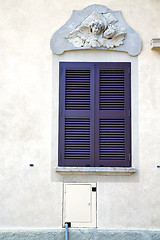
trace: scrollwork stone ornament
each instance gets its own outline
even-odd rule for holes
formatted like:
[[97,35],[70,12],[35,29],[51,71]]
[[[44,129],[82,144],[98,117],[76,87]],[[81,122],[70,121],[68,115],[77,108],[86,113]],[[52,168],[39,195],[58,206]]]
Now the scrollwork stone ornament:
[[111,50],[128,52],[130,55],[135,56],[139,54],[141,50],[141,41],[137,33],[133,29],[128,26],[122,17],[120,11],[113,11],[104,6],[95,4],[90,6],[86,8],[81,11],[74,11],[71,17],[64,26],[57,31],[53,36],[51,40],[51,48],[53,52],[57,54],[61,54],[65,51],[71,50],[88,49],[96,49]]

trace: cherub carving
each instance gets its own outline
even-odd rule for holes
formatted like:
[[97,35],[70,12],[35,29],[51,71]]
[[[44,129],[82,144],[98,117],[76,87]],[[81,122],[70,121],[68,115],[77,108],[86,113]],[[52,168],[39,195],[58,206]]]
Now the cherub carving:
[[126,30],[111,13],[99,14],[101,13],[92,12],[92,14],[87,17],[87,18],[83,20],[84,21],[65,37],[76,47],[79,48],[79,47],[96,48],[110,48],[117,47],[122,44],[125,37],[126,31]]

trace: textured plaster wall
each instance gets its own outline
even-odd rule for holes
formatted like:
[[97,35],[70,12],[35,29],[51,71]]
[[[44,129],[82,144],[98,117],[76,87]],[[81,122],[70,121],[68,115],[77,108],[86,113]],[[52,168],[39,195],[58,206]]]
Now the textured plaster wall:
[[[73,9],[82,9],[88,5],[96,3],[105,5],[113,10],[121,10],[125,21],[142,37],[143,49],[138,58],[138,104],[137,125],[139,129],[137,139],[138,139],[137,154],[138,158],[134,160],[138,169],[136,175],[129,177],[111,177],[90,179],[85,181],[98,181],[98,227],[102,228],[137,229],[160,229],[160,209],[159,205],[160,199],[159,177],[160,171],[156,166],[160,163],[160,126],[159,122],[160,116],[160,82],[159,78],[160,64],[160,52],[151,51],[149,43],[152,37],[160,36],[160,14],[160,0],[124,0],[74,1],[54,0],[0,0],[0,94],[1,98],[0,107],[0,228],[62,228],[62,178],[57,174],[51,175],[51,138],[52,112],[53,114],[53,137],[58,136],[55,127],[57,122],[56,113],[58,99],[57,94],[58,89],[54,87],[52,92],[52,56],[49,44],[52,34],[66,22],[70,16]],[[82,178],[77,177],[74,181],[83,181]],[[63,181],[73,181],[72,177]],[[34,163],[34,167],[29,167],[30,163]],[[54,101],[52,106],[52,93]]]
[[[75,229],[71,228],[72,229],[69,229],[68,237],[69,235],[69,240],[73,240],[77,239],[86,240],[90,239],[95,240],[100,240],[98,239],[105,240],[107,239],[112,240],[159,240],[159,237],[160,231],[147,230],[131,231],[125,231],[121,230],[117,231],[113,230],[99,229],[94,228],[86,229]],[[31,230],[31,229],[27,230],[17,229],[18,230],[11,229],[9,230],[4,230],[0,231],[0,233],[1,239],[14,240],[42,240],[40,239],[51,240],[55,239],[58,240],[64,240],[65,238],[65,233],[64,229],[44,229],[46,230],[35,229]]]

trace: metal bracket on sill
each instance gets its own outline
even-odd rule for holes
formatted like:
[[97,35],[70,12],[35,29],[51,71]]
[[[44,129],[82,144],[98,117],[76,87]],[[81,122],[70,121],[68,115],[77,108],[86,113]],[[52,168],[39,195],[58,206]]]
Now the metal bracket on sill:
[[158,38],[154,38],[150,41],[151,49],[152,50],[160,50],[160,38],[156,37]]

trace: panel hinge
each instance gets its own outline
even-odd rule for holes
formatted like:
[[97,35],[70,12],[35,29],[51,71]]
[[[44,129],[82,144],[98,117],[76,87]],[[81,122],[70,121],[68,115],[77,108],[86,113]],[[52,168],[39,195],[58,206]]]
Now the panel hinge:
[[131,154],[129,154],[129,161],[131,161]]
[[128,67],[128,74],[131,74],[131,69],[132,68]]
[[129,117],[131,117],[131,110],[129,110]]
[[61,75],[63,71],[63,69],[61,65],[59,67],[59,75]]

